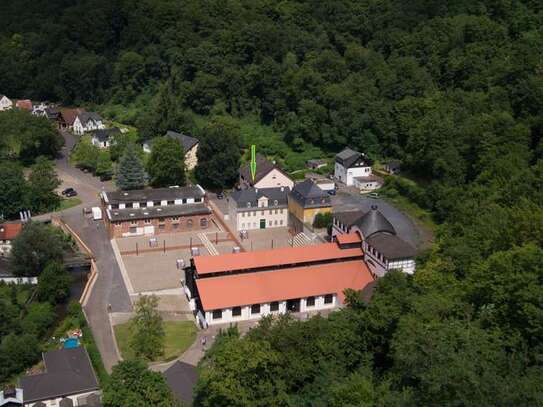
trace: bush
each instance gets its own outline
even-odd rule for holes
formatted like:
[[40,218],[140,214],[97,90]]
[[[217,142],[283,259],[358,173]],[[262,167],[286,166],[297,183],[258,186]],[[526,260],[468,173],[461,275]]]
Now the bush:
[[333,216],[331,212],[327,212],[329,213],[318,213],[315,217],[313,224],[314,228],[326,228],[331,225],[333,220]]
[[37,289],[37,297],[39,301],[47,301],[53,305],[59,303],[66,301],[69,296],[72,279],[70,275],[59,262],[49,262],[40,276]]

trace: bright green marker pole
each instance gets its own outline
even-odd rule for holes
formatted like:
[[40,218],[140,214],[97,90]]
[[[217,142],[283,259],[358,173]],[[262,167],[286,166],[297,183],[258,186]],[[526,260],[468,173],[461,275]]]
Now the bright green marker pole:
[[251,145],[251,159],[250,166],[251,174],[253,182],[254,182],[256,173],[256,147],[255,145]]

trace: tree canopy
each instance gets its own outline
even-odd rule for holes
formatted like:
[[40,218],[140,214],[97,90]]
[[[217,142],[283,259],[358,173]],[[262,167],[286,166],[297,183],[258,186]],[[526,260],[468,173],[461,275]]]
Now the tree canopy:
[[146,176],[143,164],[137,152],[135,144],[128,144],[124,152],[119,161],[117,168],[116,178],[115,180],[118,187],[123,190],[142,189],[145,185],[145,180]]
[[178,139],[167,137],[158,137],[153,140],[152,150],[147,163],[147,169],[150,179],[150,184],[154,187],[167,187],[176,185],[181,186],[185,185],[185,153],[181,144]]

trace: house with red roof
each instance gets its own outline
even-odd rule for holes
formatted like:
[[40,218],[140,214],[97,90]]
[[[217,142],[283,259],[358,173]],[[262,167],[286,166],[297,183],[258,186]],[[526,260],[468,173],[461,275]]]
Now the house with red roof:
[[17,100],[15,105],[17,109],[25,110],[31,112],[32,112],[33,108],[33,105],[31,100],[27,99],[23,100]]
[[355,236],[351,237],[346,236],[343,242],[326,243],[302,247],[290,247],[263,251],[226,254],[215,256],[196,256],[191,261],[191,266],[186,269],[185,291],[200,324],[204,326],[259,319],[264,316],[289,312],[296,313],[304,313],[335,309],[345,305],[345,289],[362,290],[374,282],[374,277],[365,263],[360,239]]
[[4,257],[8,255],[11,250],[13,238],[14,240],[19,234],[22,230],[23,224],[17,220],[16,222],[7,222],[0,225],[0,256]]

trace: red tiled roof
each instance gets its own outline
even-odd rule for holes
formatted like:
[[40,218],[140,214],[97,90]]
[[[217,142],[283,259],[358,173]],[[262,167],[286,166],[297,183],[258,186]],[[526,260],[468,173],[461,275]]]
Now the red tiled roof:
[[16,103],[16,107],[20,109],[31,111],[32,111],[32,104],[31,100],[27,100],[17,100]]
[[362,241],[360,234],[358,232],[354,232],[352,233],[336,235],[336,239],[339,244],[344,244],[361,243]]
[[86,110],[79,108],[73,109],[63,108],[65,109],[61,109],[61,114],[65,122],[68,126],[72,126],[78,114],[83,112]]
[[207,311],[245,305],[257,304],[327,294],[337,294],[340,302],[344,304],[344,296],[343,291],[348,288],[356,290],[361,290],[374,280],[366,264],[360,260],[311,266],[292,268],[282,270],[258,272],[233,275],[225,275],[207,278],[197,279],[196,283],[203,309]]
[[22,223],[3,223],[5,224],[0,224],[0,240],[11,240],[13,239],[21,232],[22,228]]
[[291,247],[260,251],[226,254],[215,256],[199,256],[194,258],[197,273],[201,275],[231,271],[289,265],[296,265],[302,263],[331,260],[354,257],[363,255],[362,248],[356,248],[342,249],[335,243],[324,243],[316,245],[300,247]]

